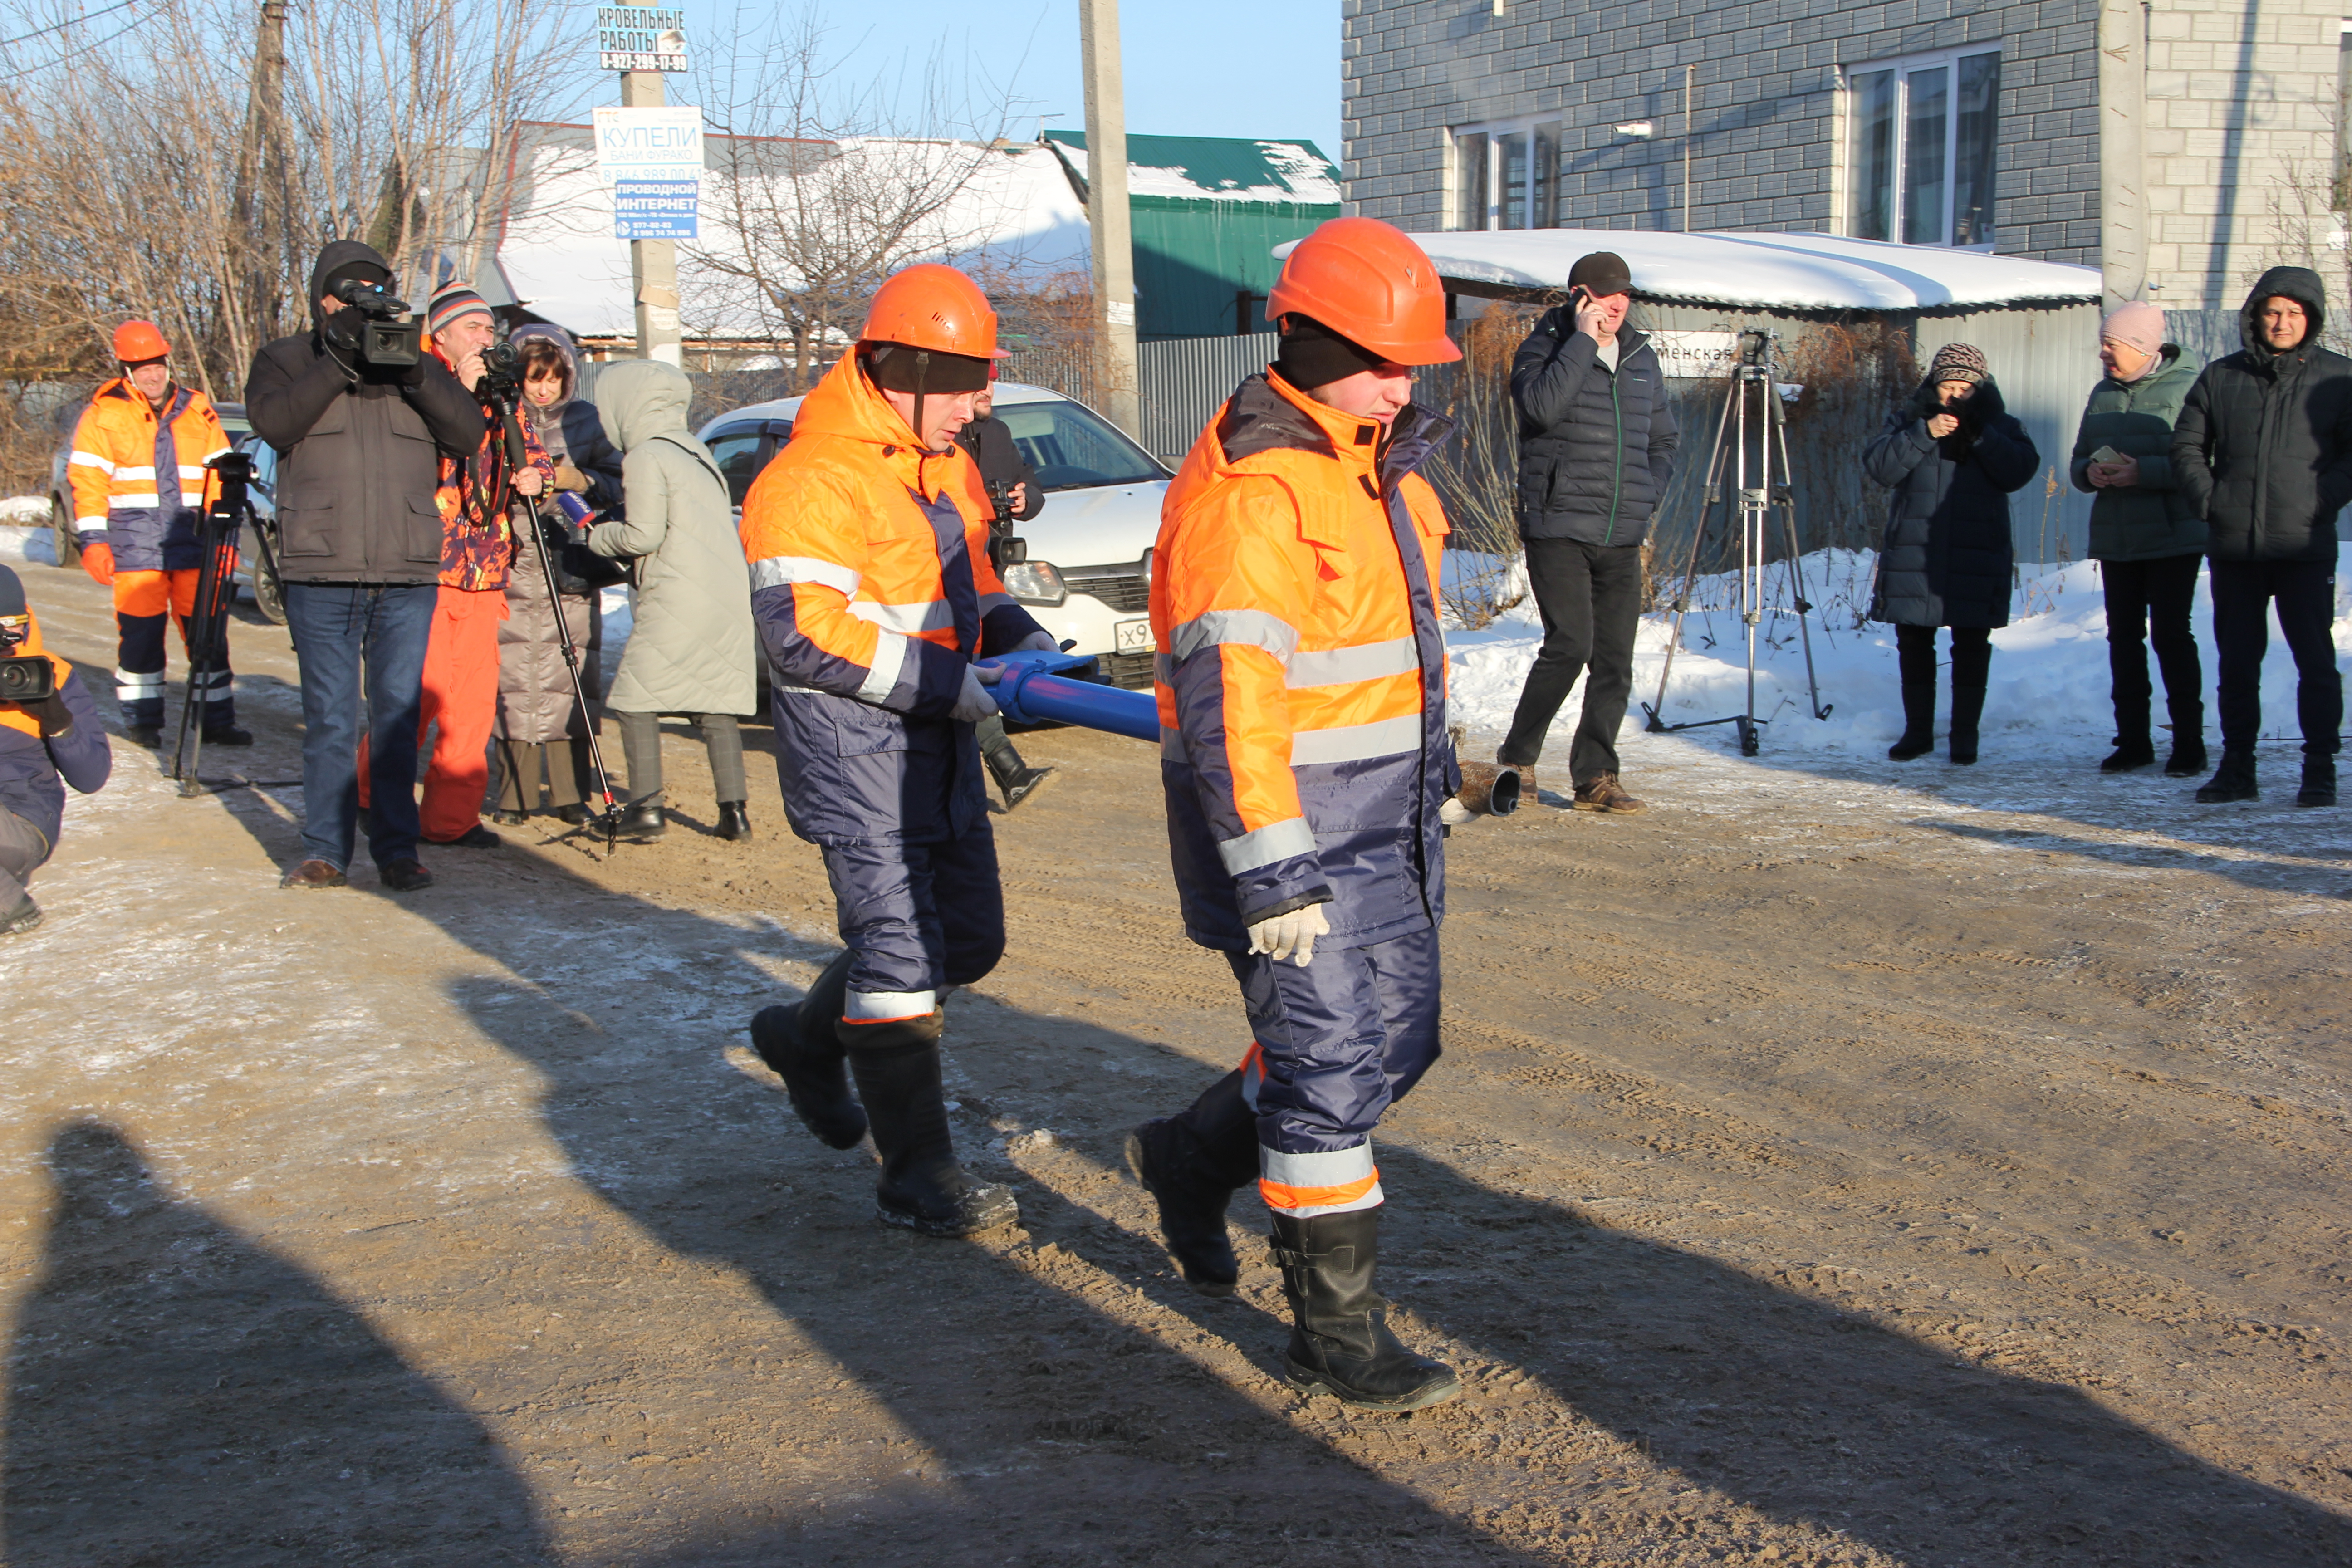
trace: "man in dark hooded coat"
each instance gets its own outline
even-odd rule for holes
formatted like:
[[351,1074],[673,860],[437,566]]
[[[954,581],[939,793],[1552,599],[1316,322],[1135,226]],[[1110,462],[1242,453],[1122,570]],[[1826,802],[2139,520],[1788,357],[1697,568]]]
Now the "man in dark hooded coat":
[[2253,746],[2261,727],[2260,680],[2273,605],[2298,671],[2298,711],[2304,751],[2299,805],[2333,806],[2344,698],[2333,639],[2337,514],[2352,498],[2352,360],[2320,346],[2326,310],[2319,275],[2305,268],[2277,267],[2261,276],[2242,310],[2242,350],[2209,363],[2189,393],[2174,427],[2171,456],[2178,484],[2207,519],[2223,753],[2213,778],[2196,793],[2201,803],[2252,799],[2258,795]]

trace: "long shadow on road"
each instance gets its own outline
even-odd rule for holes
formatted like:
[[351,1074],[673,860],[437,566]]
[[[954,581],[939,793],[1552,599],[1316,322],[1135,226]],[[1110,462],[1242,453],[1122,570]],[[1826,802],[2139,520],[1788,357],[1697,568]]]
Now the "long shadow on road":
[[528,1491],[472,1416],[443,1396],[306,1273],[164,1190],[130,1142],[112,1127],[87,1120],[60,1129],[47,1152],[56,1199],[40,1271],[19,1319],[10,1362],[0,1527],[10,1568],[92,1568],[118,1564],[521,1564],[551,1562]]
[[[464,983],[456,997],[485,1034],[547,1075],[544,1115],[583,1177],[673,1249],[737,1268],[963,1481],[962,1500],[937,1496],[880,1522],[798,1529],[792,1539],[867,1562],[1015,1551],[1024,1562],[1097,1561],[1133,1550],[1162,1562],[1225,1561],[1236,1544],[1287,1538],[1283,1562],[1528,1561],[1484,1530],[1497,1497],[1528,1534],[1572,1539],[1606,1502],[1581,1492],[1579,1458],[1561,1448],[1512,1454],[1463,1405],[1409,1417],[1423,1467],[1359,1464],[1309,1420],[1289,1426],[1134,1319],[1098,1310],[1063,1272],[1017,1266],[1013,1254],[881,1233],[870,1219],[870,1163],[821,1150],[791,1122],[778,1093],[719,1060],[750,1010],[778,994],[751,954],[822,958],[822,951],[582,886],[546,903],[593,952],[640,954],[645,1002],[622,1036],[588,1026],[534,983],[562,988],[537,925],[472,898],[445,925],[522,979]],[[1480,1354],[1523,1368],[1577,1413],[1699,1486],[1829,1544],[1833,1531],[1923,1568],[2074,1563],[2336,1564],[2352,1560],[2352,1521],[2218,1468],[2104,1408],[2074,1388],[1951,1362],[1944,1351],[1694,1254],[1603,1227],[1559,1205],[1490,1189],[1393,1142],[1381,1158],[1394,1199],[1391,1287],[1417,1314]],[[964,1000],[950,1007],[950,1038],[966,1100],[1040,1107],[1066,1127],[1081,1088],[1111,1124],[1076,1130],[1079,1171],[1022,1190],[1027,1226],[1098,1277],[1129,1284],[1265,1371],[1283,1328],[1246,1307],[1201,1301],[1169,1281],[1150,1238],[1102,1219],[1081,1189],[1109,1181],[1122,1129],[1170,1096],[1141,1083],[1123,1104],[1089,1060],[1124,1065],[1114,1079],[1206,1078],[1191,1059],[1123,1033]],[[1469,1464],[1493,1476],[1492,1496],[1438,1509],[1406,1490]],[[601,976],[636,986],[624,958]],[[1646,1562],[1680,1561],[1674,1542]]]

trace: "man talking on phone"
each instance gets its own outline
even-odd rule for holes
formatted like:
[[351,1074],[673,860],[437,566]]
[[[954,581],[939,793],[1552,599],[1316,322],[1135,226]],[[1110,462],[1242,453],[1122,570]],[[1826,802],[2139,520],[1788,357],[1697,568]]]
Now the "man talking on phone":
[[1517,520],[1532,589],[1546,632],[1497,760],[1524,769],[1530,792],[1547,731],[1580,674],[1590,673],[1570,759],[1574,809],[1608,813],[1639,812],[1644,805],[1622,788],[1615,741],[1632,689],[1633,644],[1641,608],[1641,544],[1672,474],[1680,431],[1666,400],[1664,373],[1645,333],[1623,330],[1632,282],[1627,264],[1613,252],[1582,257],[1570,272],[1570,301],[1547,312],[1516,353],[1510,381],[1519,435]]

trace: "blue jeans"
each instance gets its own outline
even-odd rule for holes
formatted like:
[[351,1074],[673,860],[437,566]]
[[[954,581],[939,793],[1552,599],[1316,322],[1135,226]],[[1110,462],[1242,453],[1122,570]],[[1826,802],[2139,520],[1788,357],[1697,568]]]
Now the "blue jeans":
[[376,584],[288,582],[284,589],[288,623],[298,658],[305,725],[303,775],[305,805],[302,855],[347,870],[352,857],[358,812],[357,764],[363,688],[370,740],[372,819],[369,850],[377,867],[415,858],[420,832],[415,791],[422,678],[439,585],[431,581],[415,584]]

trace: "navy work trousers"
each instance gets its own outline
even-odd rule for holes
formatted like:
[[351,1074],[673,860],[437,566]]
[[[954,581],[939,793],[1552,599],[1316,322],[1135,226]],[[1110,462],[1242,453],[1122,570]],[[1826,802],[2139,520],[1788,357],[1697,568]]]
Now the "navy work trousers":
[[940,988],[975,982],[992,972],[1003,953],[1005,939],[1003,903],[992,831],[984,817],[969,832],[947,841],[909,844],[863,841],[823,847],[824,860],[835,896],[840,933],[854,955],[847,979],[846,1017],[862,1022],[928,1015],[937,1006]]

